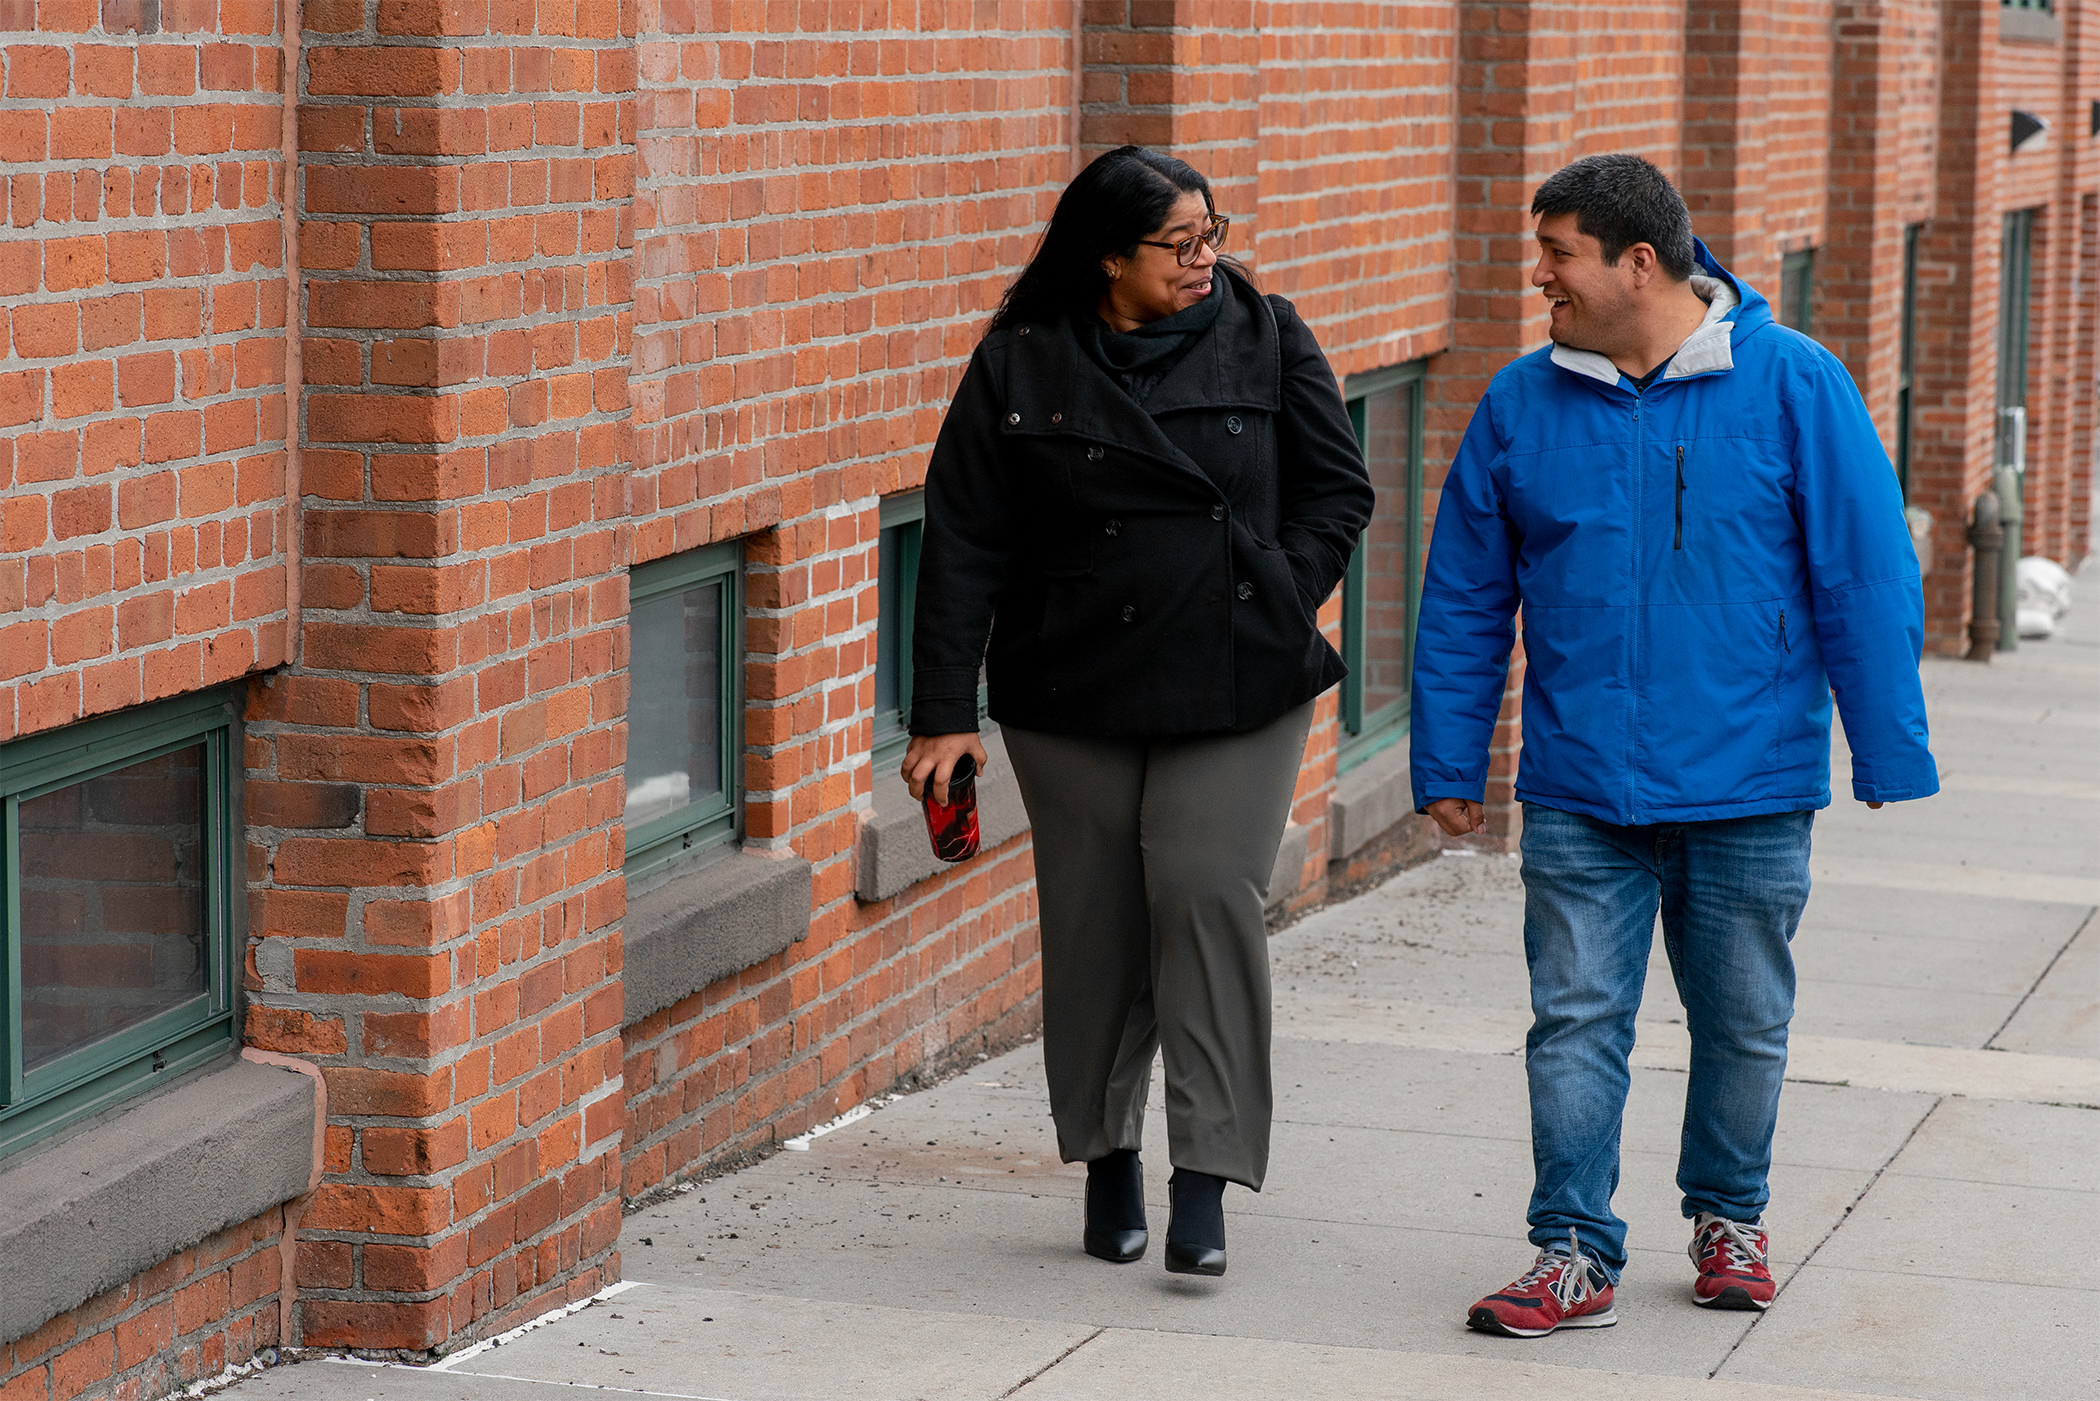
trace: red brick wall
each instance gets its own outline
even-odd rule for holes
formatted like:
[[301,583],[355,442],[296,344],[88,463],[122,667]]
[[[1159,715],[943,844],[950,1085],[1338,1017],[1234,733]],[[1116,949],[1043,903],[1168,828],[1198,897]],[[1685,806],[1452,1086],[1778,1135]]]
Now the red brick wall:
[[300,661],[253,691],[248,728],[252,850],[249,1042],[320,1063],[332,1109],[328,1167],[301,1234],[301,1334],[305,1344],[419,1349],[595,1289],[616,1270],[618,1163],[624,565],[634,72],[630,14],[605,1],[499,8],[310,3],[301,96],[305,366],[304,628]]
[[284,1211],[276,1208],[254,1219],[226,1229],[51,1320],[21,1339],[0,1343],[0,1397],[7,1401],[68,1401],[83,1395],[120,1401],[151,1401],[249,1362],[257,1352],[278,1345],[281,1340]]
[[[1825,202],[1832,178],[1828,163],[1834,113],[1832,94],[1833,0],[1770,0],[1764,5],[1765,53],[1762,76],[1765,90],[1764,236],[1773,259],[1761,290],[1776,300],[1778,289],[1777,254],[1825,244]],[[1854,82],[1864,75],[1848,69]]]
[[0,739],[218,683],[284,660],[285,568],[283,532],[285,283],[281,253],[279,43],[271,0],[167,0],[155,34],[126,30],[118,6],[83,0],[0,4],[5,87],[0,112],[6,231],[0,234],[0,600]]
[[1247,245],[1265,288],[1293,298],[1341,375],[1407,362],[1447,347],[1453,291],[1452,165],[1457,8],[1454,4],[1346,5],[1307,2],[1266,4],[1262,31],[1258,209]]
[[801,19],[786,11],[748,30],[688,4],[650,3],[640,12],[635,354],[631,374],[637,460],[630,481],[633,563],[741,536],[747,557],[745,850],[802,856],[815,866],[811,936],[786,952],[626,1028],[626,1188],[631,1196],[714,1157],[794,1134],[864,1100],[975,1032],[1024,1025],[1036,990],[1032,864],[1026,840],[877,905],[856,901],[853,862],[860,825],[870,814],[879,496],[919,486],[940,418],[987,314],[1027,256],[1070,171],[1070,7],[1036,0],[996,11],[878,6],[860,15],[860,34],[799,41]]
[[[2030,547],[2075,558],[2088,541],[2100,173],[2082,135],[2100,44],[2070,3],[2060,46],[2000,46],[1996,6],[1911,0],[1635,0],[1091,1],[1078,28],[1063,0],[925,8],[876,1],[839,32],[800,29],[808,15],[658,0],[493,7],[308,0],[299,86],[299,296],[286,298],[274,13],[247,0],[164,0],[165,33],[118,34],[121,0],[0,0],[0,136],[10,230],[0,237],[0,540],[1,737],[263,669],[249,706],[249,1043],[318,1062],[331,1089],[326,1175],[298,1235],[295,1330],[305,1344],[440,1348],[591,1291],[617,1272],[618,1199],[787,1135],[1030,1028],[1039,990],[1032,860],[1026,837],[877,904],[855,899],[854,848],[870,810],[879,498],[913,486],[983,318],[1030,250],[1081,145],[1166,143],[1207,171],[1259,276],[1302,306],[1344,374],[1428,356],[1426,507],[1491,374],[1544,339],[1526,205],[1539,180],[1582,153],[1632,148],[1681,176],[1698,230],[1751,283],[1774,293],[1782,248],[1821,245],[1819,318],[1889,432],[1902,224],[1931,219],[1921,244],[1916,499],[1936,515],[1929,645],[1959,650],[1970,588],[1960,528],[1990,466],[1999,214],[2024,202],[2047,207],[2037,248]],[[778,956],[625,1027],[619,980],[628,566],[731,538],[748,554],[745,848],[813,865],[810,934]],[[0,1353],[0,1401],[53,1401],[106,1390],[139,1400],[275,1339],[280,1225],[267,1216],[173,1260]],[[1293,808],[1312,839],[1302,903],[1408,853],[1413,835],[1324,867],[1338,725],[1323,703]],[[302,334],[301,533],[284,530],[286,315]],[[1489,785],[1496,839],[1513,836],[1519,647]],[[2008,159],[2002,115],[2016,101],[2053,116],[2052,147]],[[305,610],[286,656],[288,582]]]

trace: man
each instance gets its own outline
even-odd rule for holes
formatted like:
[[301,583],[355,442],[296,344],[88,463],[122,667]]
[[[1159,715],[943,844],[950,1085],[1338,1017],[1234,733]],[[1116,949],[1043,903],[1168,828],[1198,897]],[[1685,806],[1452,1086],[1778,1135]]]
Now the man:
[[1851,748],[1853,795],[1873,807],[1938,791],[1918,674],[1923,597],[1896,481],[1868,413],[1840,361],[1805,336],[1775,324],[1764,297],[1728,274],[1692,236],[1686,206],[1659,169],[1629,154],[1586,157],[1546,180],[1532,204],[1540,255],[1531,279],[1549,302],[1552,344],[1503,369],[1476,410],[1443,489],[1423,593],[1414,675],[1412,757],[1415,802],[1453,836],[1481,830],[1489,745],[1521,604],[1527,660],[1520,776],[1526,950],[1536,1020],[1526,1042],[1536,1177],[1527,1219],[1538,1262],[1511,1285],[1472,1306],[1471,1327],[1521,1338],[1613,1323],[1612,1290],[1626,1262],[1626,1224],[1611,1211],[1634,1028],[1657,910],[1692,1044],[1677,1182],[1693,1225],[1694,1303],[1761,1311],[1774,1297],[1762,1217],[1795,985],[1789,944],[1806,899],[1812,815],[1829,803],[1829,720],[1833,690]]

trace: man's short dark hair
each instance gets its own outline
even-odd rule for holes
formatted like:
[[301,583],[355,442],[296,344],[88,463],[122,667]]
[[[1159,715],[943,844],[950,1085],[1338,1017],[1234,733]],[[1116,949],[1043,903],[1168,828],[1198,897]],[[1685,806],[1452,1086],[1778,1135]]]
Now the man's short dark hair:
[[1541,184],[1530,207],[1536,217],[1575,213],[1578,232],[1598,239],[1605,264],[1614,266],[1626,249],[1642,241],[1651,245],[1665,274],[1681,282],[1698,270],[1687,206],[1662,171],[1650,162],[1629,152],[1588,156],[1564,167]]

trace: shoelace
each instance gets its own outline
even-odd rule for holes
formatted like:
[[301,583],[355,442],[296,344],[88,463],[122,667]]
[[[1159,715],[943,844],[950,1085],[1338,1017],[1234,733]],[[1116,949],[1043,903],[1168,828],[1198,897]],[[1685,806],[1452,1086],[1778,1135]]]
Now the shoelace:
[[1589,1262],[1580,1252],[1576,1232],[1571,1227],[1566,1254],[1551,1246],[1543,1250],[1531,1268],[1514,1286],[1518,1290],[1532,1285],[1558,1268],[1562,1273],[1548,1287],[1565,1312],[1587,1294],[1589,1279]]
[[1713,1216],[1699,1235],[1690,1254],[1697,1265],[1705,1253],[1717,1245],[1724,1253],[1726,1267],[1739,1271],[1764,1262],[1765,1248],[1756,1227]]

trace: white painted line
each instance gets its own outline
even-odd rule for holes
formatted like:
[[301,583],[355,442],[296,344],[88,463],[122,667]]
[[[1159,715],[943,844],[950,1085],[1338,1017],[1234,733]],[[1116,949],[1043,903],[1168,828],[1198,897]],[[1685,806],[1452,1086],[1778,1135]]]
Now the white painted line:
[[813,1140],[848,1126],[871,1115],[877,1110],[901,1099],[902,1095],[892,1095],[865,1102],[828,1122],[814,1127],[802,1134],[783,1141],[781,1146],[785,1151],[807,1152]]
[[539,1316],[519,1326],[450,1355],[434,1365],[416,1370],[439,1373],[450,1372],[459,1365],[491,1349],[505,1345],[531,1332],[582,1311],[601,1301],[609,1300],[629,1290],[644,1285],[643,1281],[624,1280],[606,1287],[586,1299]]
[[[1786,1079],[1799,1082],[1840,1083],[1859,1088],[2058,1104],[2100,1105],[2100,1059],[1925,1045],[1798,1034],[1791,1036]],[[1373,998],[1323,997],[1315,999],[1299,995],[1279,1004],[1273,1030],[1277,1038],[1493,1055],[1520,1055],[1532,1020],[1529,1012],[1513,1008],[1463,1007]],[[1689,1063],[1689,1036],[1682,1022],[1643,1019],[1637,1023],[1637,1042],[1630,1061],[1636,1068],[1685,1071]]]
[[478,1372],[465,1375],[488,1379],[512,1380],[529,1383],[610,1392],[616,1394],[672,1398],[676,1401],[735,1401],[731,1398],[689,1393],[669,1392],[582,1382]]
[[2087,906],[2100,905],[2100,880],[1975,866],[1919,863],[1846,858],[1811,858],[1812,881],[2001,899]]
[[[2100,1061],[2082,1058],[1798,1034],[1790,1036],[1786,1077],[1790,1081],[1833,1084],[1895,1092],[1944,1094],[2035,1103],[2100,1105]],[[1684,1070],[1689,1066],[1690,1038],[1682,1023],[1642,1021],[1637,1026],[1637,1043],[1630,1063],[1641,1068]]]

